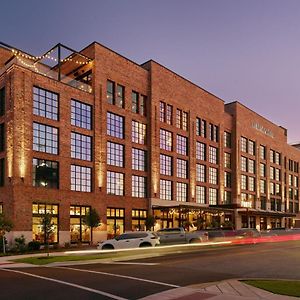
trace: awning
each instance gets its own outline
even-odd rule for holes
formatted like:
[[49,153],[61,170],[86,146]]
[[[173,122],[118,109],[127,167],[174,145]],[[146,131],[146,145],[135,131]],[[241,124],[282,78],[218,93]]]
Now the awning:
[[280,217],[296,217],[296,214],[284,212],[278,211],[272,211],[256,209],[246,208],[240,208],[236,210],[239,214],[243,214],[254,215],[263,216]]

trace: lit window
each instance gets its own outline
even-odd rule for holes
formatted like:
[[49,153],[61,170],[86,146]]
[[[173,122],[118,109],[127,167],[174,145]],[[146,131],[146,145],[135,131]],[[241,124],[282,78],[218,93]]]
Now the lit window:
[[187,200],[187,184],[179,182],[177,182],[176,185],[177,196],[176,200],[179,201],[186,202]]
[[197,164],[196,167],[196,180],[200,182],[206,182],[206,166],[201,164]]
[[107,102],[110,104],[115,104],[115,93],[114,88],[115,90],[115,86],[114,82],[108,80],[107,83]]
[[134,121],[132,121],[132,142],[140,144],[146,144],[146,124],[141,123]]
[[33,186],[39,187],[52,188],[58,189],[59,183],[59,173],[58,162],[39,159],[33,158]]
[[52,154],[58,154],[58,129],[54,127],[34,122],[33,125],[33,150],[41,152],[44,152]]
[[206,188],[203,186],[196,186],[196,203],[203,204],[207,203],[206,202]]
[[196,159],[198,159],[204,161],[206,160],[206,144],[200,142],[196,142]]
[[172,132],[167,131],[162,129],[160,129],[160,148],[165,150],[172,151]]
[[172,176],[172,158],[173,157],[161,154],[160,155],[160,174],[170,176]]
[[146,198],[146,190],[147,189],[146,184],[146,179],[145,177],[133,175],[132,178],[132,197]]
[[107,142],[107,164],[116,166],[120,167],[124,167],[124,145],[111,142]]
[[196,120],[196,135],[200,136],[204,138],[206,138],[206,121],[202,119],[198,118]]
[[172,200],[172,181],[166,180],[161,179],[160,182],[160,198],[164,200]]
[[215,164],[219,163],[218,162],[218,149],[212,146],[209,146],[209,162]]
[[124,117],[108,112],[107,113],[107,134],[111,136],[123,139],[124,137]]
[[124,194],[124,174],[115,172],[107,171],[107,194],[118,195],[123,196]]
[[71,124],[75,126],[87,129],[92,129],[92,106],[83,103],[72,99],[71,102]]
[[229,148],[231,148],[231,133],[225,131],[224,134],[224,147]]
[[209,182],[210,184],[214,184],[214,185],[218,184],[218,170],[215,168],[209,167]]
[[133,170],[146,171],[146,151],[144,150],[133,148],[132,149],[132,168]]
[[177,135],[177,145],[176,150],[177,148],[177,153],[183,155],[188,155],[188,138],[180,135]]
[[217,205],[218,199],[218,190],[214,188],[209,188],[209,205]]
[[71,132],[71,157],[74,158],[82,160],[91,161],[92,159],[92,137],[85,135],[73,132]]
[[182,178],[186,178],[184,179],[188,178],[188,162],[186,160],[178,159],[177,160],[177,177]]

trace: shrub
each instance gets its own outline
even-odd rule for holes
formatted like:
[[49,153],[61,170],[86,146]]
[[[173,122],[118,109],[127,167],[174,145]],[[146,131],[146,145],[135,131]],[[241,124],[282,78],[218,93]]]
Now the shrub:
[[32,241],[28,243],[28,250],[33,251],[35,251],[40,250],[41,244],[39,241]]
[[17,252],[25,252],[26,250],[26,244],[24,235],[20,235],[22,236],[15,238],[15,247]]

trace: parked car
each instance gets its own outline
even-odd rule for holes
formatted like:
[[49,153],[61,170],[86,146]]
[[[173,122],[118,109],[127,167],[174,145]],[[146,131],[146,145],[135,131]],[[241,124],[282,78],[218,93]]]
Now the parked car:
[[135,231],[133,232],[127,232],[117,236],[115,238],[104,241],[99,243],[97,247],[97,249],[103,250],[124,249],[129,248],[150,247],[154,247],[160,244],[159,237],[154,233],[143,231]]
[[174,228],[169,228],[161,229],[156,232],[160,239],[160,243],[163,244],[175,244],[190,243],[194,243],[205,242],[208,240],[208,236],[207,231],[197,231],[187,232],[181,227],[176,227]]

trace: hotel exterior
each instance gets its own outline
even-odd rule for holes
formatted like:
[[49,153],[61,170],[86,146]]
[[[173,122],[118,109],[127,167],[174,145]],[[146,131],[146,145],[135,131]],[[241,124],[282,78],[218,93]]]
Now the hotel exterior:
[[140,65],[133,62],[98,43],[94,42],[78,53],[60,43],[43,55],[37,57],[3,43],[0,44],[0,211],[13,221],[14,227],[7,237],[10,241],[23,234],[27,241],[44,239],[40,222],[45,213],[52,213],[55,230],[51,237],[52,243],[86,242],[90,241],[90,231],[83,222],[83,218],[94,207],[101,217],[101,224],[93,233],[95,242],[128,230],[145,230],[144,222],[148,215],[154,215],[156,219],[155,229],[187,225],[202,228],[233,225],[237,228],[251,228],[264,229],[278,227],[300,227],[299,200],[299,172],[300,150],[295,146],[287,145],[287,130],[274,124],[238,102],[228,103],[152,60]]

